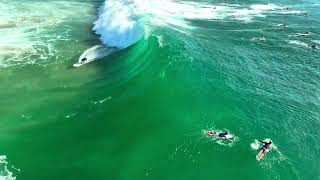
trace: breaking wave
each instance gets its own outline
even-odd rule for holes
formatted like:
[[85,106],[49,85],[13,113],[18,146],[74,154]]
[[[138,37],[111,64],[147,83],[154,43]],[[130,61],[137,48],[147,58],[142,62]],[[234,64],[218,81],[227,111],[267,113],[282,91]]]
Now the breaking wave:
[[[95,21],[93,29],[101,38],[102,43],[110,47],[123,48],[130,46],[142,38],[145,34],[149,32],[155,27],[166,27],[183,33],[189,29],[197,28],[192,25],[191,20],[200,19],[210,19],[215,20],[230,19],[248,22],[252,21],[256,17],[264,17],[269,13],[282,13],[280,12],[290,13],[288,10],[284,11],[285,8],[281,6],[273,4],[254,4],[247,6],[243,6],[236,4],[220,4],[198,3],[179,1],[175,1],[162,0],[158,1],[136,0],[106,0],[100,8],[99,11],[99,18]],[[291,13],[296,13],[295,11]]]

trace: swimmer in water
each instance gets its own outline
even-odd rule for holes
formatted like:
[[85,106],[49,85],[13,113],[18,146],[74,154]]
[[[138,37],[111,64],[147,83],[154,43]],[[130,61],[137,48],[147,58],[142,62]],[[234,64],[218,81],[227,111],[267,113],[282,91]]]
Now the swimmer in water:
[[270,140],[269,142],[265,142],[260,140],[257,140],[262,144],[264,145],[260,148],[258,153],[256,157],[258,161],[259,160],[262,159],[266,154],[266,153],[272,149],[272,141]]

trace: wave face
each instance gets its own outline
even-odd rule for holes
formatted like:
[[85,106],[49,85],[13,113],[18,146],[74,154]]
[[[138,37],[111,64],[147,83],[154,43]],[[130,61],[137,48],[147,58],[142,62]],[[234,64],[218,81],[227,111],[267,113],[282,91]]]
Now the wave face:
[[[60,51],[79,53],[83,47],[77,47],[80,43],[76,42],[83,41],[88,37],[74,37],[77,30],[76,24],[81,24],[81,28],[94,22],[93,30],[101,36],[102,43],[110,47],[125,48],[133,44],[143,37],[148,37],[156,28],[175,31],[180,34],[191,34],[197,25],[191,22],[194,20],[232,20],[246,22],[254,21],[254,17],[265,17],[269,14],[286,13],[297,13],[297,11],[289,10],[283,11],[284,6],[273,4],[255,4],[251,5],[239,4],[210,3],[202,2],[160,0],[156,1],[142,0],[106,0],[99,10],[99,18],[95,21],[95,9],[95,5],[89,2],[82,2],[66,0],[45,2],[35,1],[30,0],[26,1],[1,0],[0,3],[0,35],[0,68],[6,68],[14,66],[22,66],[30,64],[35,64],[43,66],[54,63],[58,63],[64,59],[58,56]],[[71,46],[60,48],[61,41],[71,43],[68,41],[73,41]],[[71,53],[68,58],[72,57]]]
[[100,11],[99,19],[95,23],[93,28],[97,33],[97,34],[101,35],[101,39],[103,43],[110,47],[125,48],[138,41],[144,34],[144,30],[137,20],[137,16],[135,14],[133,6],[129,1],[105,1],[103,5],[100,8],[99,13]]

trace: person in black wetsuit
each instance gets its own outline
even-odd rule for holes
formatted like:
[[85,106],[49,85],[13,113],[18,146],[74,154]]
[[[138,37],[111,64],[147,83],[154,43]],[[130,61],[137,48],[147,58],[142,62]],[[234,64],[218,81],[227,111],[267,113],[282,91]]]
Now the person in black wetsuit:
[[309,16],[311,14],[307,13],[302,13],[303,16]]
[[271,140],[268,142],[266,142],[259,140],[258,141],[264,145],[259,149],[259,153],[261,153],[265,154],[267,150],[271,148],[272,141]]
[[226,134],[227,136],[228,134],[227,130],[226,132],[220,133],[219,132],[218,137],[225,138],[226,138]]
[[272,143],[271,139],[269,142],[266,142],[259,140],[258,141],[264,145],[260,148],[258,153],[256,157],[259,162],[264,156],[265,156],[268,151],[272,149]]
[[314,44],[310,44],[309,47],[313,49],[316,49],[318,47]]
[[230,134],[226,131],[221,133],[220,133],[213,131],[207,131],[204,133],[208,136],[211,136],[216,137],[223,138],[227,139],[226,135]]
[[307,32],[302,33],[305,35],[309,35],[311,33],[307,31]]
[[82,58],[80,62],[81,64],[85,63],[86,60],[87,62],[87,58],[85,57],[83,58]]

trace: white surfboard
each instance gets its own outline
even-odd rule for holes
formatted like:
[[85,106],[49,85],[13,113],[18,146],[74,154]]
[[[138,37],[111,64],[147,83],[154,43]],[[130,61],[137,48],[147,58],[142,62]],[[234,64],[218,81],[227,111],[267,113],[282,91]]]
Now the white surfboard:
[[[73,67],[77,67],[76,68],[89,63],[100,59],[118,51],[122,49],[118,48],[112,48],[102,45],[96,45],[84,51],[79,58],[78,62],[74,64],[73,63]],[[86,60],[82,60],[85,58],[86,58]]]
[[233,138],[233,136],[229,134],[228,133],[225,137],[227,138],[225,139],[229,139]]

